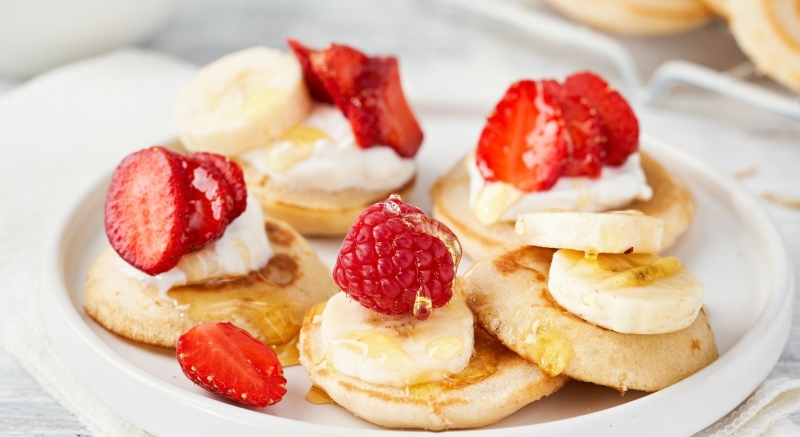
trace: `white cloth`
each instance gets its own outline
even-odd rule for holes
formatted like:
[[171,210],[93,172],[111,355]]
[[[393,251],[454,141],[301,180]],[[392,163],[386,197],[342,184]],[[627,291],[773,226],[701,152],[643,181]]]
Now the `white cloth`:
[[[44,389],[70,411],[96,436],[146,436],[145,432],[136,428],[100,402],[71,375],[58,358],[46,334],[37,300],[40,290],[41,261],[51,219],[66,208],[68,201],[89,188],[91,183],[110,171],[126,154],[175,136],[172,114],[172,103],[178,91],[192,77],[194,67],[158,54],[136,50],[123,50],[54,70],[0,96],[0,243],[0,302],[0,344],[41,384]],[[800,436],[800,428],[783,418],[800,409],[800,380],[768,380],[739,408],[698,436],[705,437]]]
[[45,332],[37,301],[40,284],[41,265],[46,238],[53,225],[52,221],[78,193],[85,192],[94,181],[111,170],[128,153],[173,137],[174,133],[172,106],[178,91],[193,76],[194,67],[163,55],[135,50],[123,50],[55,70],[0,95],[0,263],[0,302],[0,344],[57,400],[69,410],[96,436],[127,436],[146,435],[101,403],[73,377],[59,360]]

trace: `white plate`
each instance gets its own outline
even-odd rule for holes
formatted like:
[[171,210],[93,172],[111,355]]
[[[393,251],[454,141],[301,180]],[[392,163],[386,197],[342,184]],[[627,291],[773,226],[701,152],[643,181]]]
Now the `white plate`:
[[[694,159],[652,138],[643,138],[644,148],[669,168],[681,174],[690,185],[699,205],[696,221],[670,252],[680,258],[705,283],[705,302],[720,353],[719,359],[698,373],[658,393],[628,392],[623,398],[614,390],[573,381],[555,395],[530,405],[491,427],[458,432],[467,435],[565,435],[673,436],[693,434],[723,416],[751,393],[773,368],[788,337],[791,322],[793,277],[785,248],[776,230],[759,204],[731,178],[721,176]],[[206,436],[228,435],[247,436],[294,433],[349,436],[409,434],[405,431],[384,430],[361,420],[336,405],[311,405],[303,399],[311,383],[300,366],[286,368],[288,394],[280,404],[263,409],[243,408],[206,393],[183,376],[171,350],[142,346],[108,333],[86,316],[82,309],[84,281],[90,262],[107,247],[102,220],[102,207],[108,180],[100,181],[67,212],[52,237],[43,275],[47,283],[45,301],[49,335],[66,366],[101,400],[136,425],[160,436],[177,435]],[[474,144],[482,124],[480,115],[465,109],[428,106],[420,110],[428,138],[419,159],[421,175],[412,202],[428,206],[427,187]],[[332,264],[340,239],[313,240],[324,262]]]

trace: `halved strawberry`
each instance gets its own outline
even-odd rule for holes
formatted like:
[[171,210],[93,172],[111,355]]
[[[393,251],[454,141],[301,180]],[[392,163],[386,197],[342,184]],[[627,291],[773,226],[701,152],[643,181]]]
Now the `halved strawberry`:
[[378,145],[392,147],[401,157],[413,157],[421,146],[423,133],[415,117],[404,96],[400,80],[397,58],[391,57],[368,57],[361,52],[349,46],[334,44],[323,50],[313,51],[290,39],[289,44],[300,60],[309,89],[318,89],[321,83],[326,93],[312,91],[312,95],[323,94],[318,100],[326,102],[332,101],[349,120],[359,147],[366,148]]
[[542,82],[523,80],[511,85],[488,119],[479,140],[476,152],[477,166],[486,181],[500,181],[511,184],[523,191],[529,192],[546,190],[554,185],[563,172],[563,164],[567,156],[567,146],[564,134],[565,121],[552,86],[544,86]]
[[363,148],[377,144],[390,146],[402,157],[414,157],[423,141],[423,133],[411,109],[405,99],[400,81],[399,67],[396,57],[378,57],[369,59],[356,80],[354,96],[350,99],[350,106],[347,114],[358,144]]
[[190,154],[191,158],[200,162],[208,168],[215,169],[219,171],[221,175],[227,183],[229,189],[229,193],[232,197],[232,204],[227,217],[228,224],[243,213],[247,206],[247,190],[242,169],[237,163],[221,155],[205,152]]
[[264,407],[280,401],[287,391],[285,387],[286,381],[280,361],[273,349],[253,337],[245,331],[227,322],[220,323],[201,323],[196,325],[178,339],[176,346],[176,355],[183,373],[196,384],[209,391],[237,402],[258,407]]
[[594,109],[587,105],[584,99],[568,94],[563,86],[552,80],[546,80],[542,83],[552,92],[557,94],[560,108],[566,123],[566,136],[568,157],[565,162],[563,176],[581,176],[596,178],[600,176],[602,168],[602,156],[606,146],[606,132],[602,120]]
[[639,133],[639,126],[638,121],[632,109],[626,100],[606,82],[594,73],[588,72],[582,72],[571,75],[567,78],[563,86],[567,94],[582,100],[597,111],[602,120],[607,132],[607,141],[605,154],[602,158],[604,164],[615,166],[621,165],[626,161],[627,157],[638,149]]
[[176,266],[185,252],[184,231],[188,223],[189,209],[189,187],[181,155],[161,147],[152,147],[132,154],[126,157],[114,171],[105,202],[105,228],[110,244],[122,259],[143,272],[152,275],[162,273]]
[[189,251],[197,250],[218,239],[222,236],[228,223],[228,216],[230,208],[233,204],[233,200],[230,196],[229,187],[223,175],[215,168],[205,165],[200,161],[186,156],[186,174],[189,185],[188,201],[189,205],[189,217],[185,232],[185,245]]
[[327,103],[334,103],[333,99],[326,89],[321,79],[312,68],[310,58],[312,54],[317,52],[293,39],[288,39],[287,43],[297,58],[302,68],[305,82],[313,99]]

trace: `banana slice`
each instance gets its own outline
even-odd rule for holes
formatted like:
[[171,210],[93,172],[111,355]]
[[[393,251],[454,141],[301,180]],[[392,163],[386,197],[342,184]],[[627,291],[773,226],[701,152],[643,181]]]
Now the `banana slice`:
[[301,67],[293,54],[263,47],[255,47],[228,55],[200,69],[194,78],[178,97],[175,107],[176,120],[183,145],[188,151],[208,151],[230,156],[268,145],[286,130],[306,118],[311,110],[312,102],[304,82]]
[[677,331],[687,327],[693,323],[702,305],[703,286],[700,280],[689,272],[676,257],[660,257],[644,254],[601,254],[594,258],[587,258],[582,252],[563,249],[554,254],[549,275],[548,287],[553,298],[568,311],[595,325],[625,334],[659,334]]
[[436,310],[427,321],[419,321],[410,314],[399,317],[378,314],[353,301],[344,293],[338,293],[329,300],[322,314],[321,328],[323,337],[328,345],[327,359],[336,371],[372,383],[402,387],[425,382],[436,381],[461,371],[468,365],[474,346],[473,314],[465,302],[455,294],[448,304]]
[[553,248],[561,248],[600,253],[656,253],[660,250],[663,234],[663,221],[634,210],[605,212],[601,213],[587,212],[578,212],[552,209],[520,214],[517,219],[515,230],[523,242],[535,246]]

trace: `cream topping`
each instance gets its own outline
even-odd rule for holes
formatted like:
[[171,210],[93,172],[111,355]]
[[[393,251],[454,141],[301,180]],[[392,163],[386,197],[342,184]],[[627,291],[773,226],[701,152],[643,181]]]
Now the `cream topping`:
[[[401,157],[390,147],[376,146],[365,149],[358,147],[349,122],[335,106],[326,104],[316,104],[310,116],[299,125],[317,129],[325,134],[325,138],[316,139],[310,146],[310,150],[298,158],[298,148],[303,146],[289,140],[281,140],[265,149],[256,149],[238,157],[279,183],[286,184],[305,189],[328,191],[339,191],[349,188],[357,188],[367,190],[386,190],[402,186],[412,178],[416,171],[415,160]],[[280,165],[276,167],[274,163],[283,161],[290,160],[287,165]]]
[[176,267],[155,276],[148,275],[132,266],[117,256],[117,264],[122,272],[148,286],[158,288],[160,299],[171,300],[166,293],[170,288],[182,285],[205,282],[209,280],[242,276],[264,267],[272,256],[274,252],[268,240],[265,228],[264,216],[258,200],[248,194],[246,210],[229,225],[221,238],[200,250],[184,254]]

